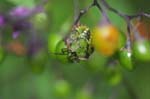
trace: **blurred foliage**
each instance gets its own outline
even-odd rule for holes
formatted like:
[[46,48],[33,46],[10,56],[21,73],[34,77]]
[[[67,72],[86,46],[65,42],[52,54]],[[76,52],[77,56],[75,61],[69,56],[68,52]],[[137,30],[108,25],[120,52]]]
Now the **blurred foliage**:
[[[47,49],[48,48],[53,52],[57,41],[56,35],[63,36],[69,31],[73,23],[74,17],[74,5],[73,0],[48,0],[47,4],[44,6],[47,17],[42,13],[31,20],[39,31],[37,34],[41,37],[43,37],[45,42],[51,41],[55,40],[53,44],[49,44],[48,47],[42,49],[37,53],[31,57],[29,57],[26,55],[17,55],[11,52],[12,49],[7,48],[7,53],[0,48],[0,99],[133,99],[130,94],[130,90],[134,91],[138,98],[139,99],[150,99],[150,76],[150,70],[149,63],[137,63],[136,69],[131,72],[127,71],[118,64],[109,64],[108,58],[101,55],[96,52],[85,62],[70,64],[72,63],[61,63],[55,58],[53,53],[50,53]],[[129,14],[133,14],[140,11],[150,12],[150,1],[146,0],[106,0],[109,4],[118,10]],[[32,8],[38,4],[40,0],[0,0],[0,13],[6,13],[12,8],[16,6],[24,6]],[[97,8],[92,8],[88,13],[81,18],[81,22],[92,28],[99,23],[101,16]],[[114,24],[122,31],[126,31],[126,25],[123,19],[111,12],[108,12],[110,18],[113,24]],[[6,31],[3,31],[4,33],[3,39],[6,39],[5,43],[9,43],[14,41],[11,37],[11,31],[10,27],[7,27]],[[19,40],[23,46],[24,50],[26,50],[29,39],[25,34],[21,34]],[[90,4],[92,0],[79,0],[79,9],[83,8]],[[128,85],[124,83],[124,79],[128,80]],[[44,32],[39,28],[44,28]],[[13,52],[19,52],[16,50]],[[127,88],[130,87],[131,89]]]

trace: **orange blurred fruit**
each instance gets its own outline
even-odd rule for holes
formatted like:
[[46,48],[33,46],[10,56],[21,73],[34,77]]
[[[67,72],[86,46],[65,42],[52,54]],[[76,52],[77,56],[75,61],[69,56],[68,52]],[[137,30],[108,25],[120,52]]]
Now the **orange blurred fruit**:
[[7,47],[8,51],[9,51],[17,55],[18,56],[24,56],[26,53],[26,48],[25,47],[21,42],[17,41],[13,41],[7,45]]
[[149,22],[145,20],[136,20],[135,23],[134,23],[137,29],[139,34],[140,34],[140,36],[146,39],[149,39],[150,41],[150,22]]
[[95,49],[103,55],[108,56],[110,56],[114,54],[117,49],[119,44],[118,45],[119,37],[119,32],[117,28],[110,24],[106,25],[103,25],[95,27],[92,33],[92,44]]

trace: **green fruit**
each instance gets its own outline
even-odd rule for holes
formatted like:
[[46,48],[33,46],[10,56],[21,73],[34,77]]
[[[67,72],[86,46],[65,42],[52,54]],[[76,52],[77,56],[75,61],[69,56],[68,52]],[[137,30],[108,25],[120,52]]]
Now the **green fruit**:
[[59,80],[55,83],[54,88],[54,90],[53,91],[55,96],[59,97],[60,99],[65,97],[69,96],[70,92],[70,85],[67,81],[63,80]]
[[[105,64],[107,61],[107,57],[105,57],[101,55],[97,52],[95,51],[92,56],[88,59],[89,60],[85,62],[85,68],[90,71],[90,72],[95,73],[102,71],[103,71]],[[101,61],[100,62],[100,60],[101,60]]]
[[64,41],[62,40],[60,41],[59,41],[56,47],[55,52],[56,58],[63,63],[65,63],[69,62],[68,56],[68,52],[67,47]]
[[128,70],[133,70],[134,66],[133,67],[132,53],[126,49],[122,49],[119,53],[119,59],[120,65]]
[[110,66],[109,68],[108,66],[107,73],[106,71],[107,75],[106,78],[109,85],[114,86],[119,84],[122,80],[122,75],[120,70],[119,72],[119,69],[115,66]]
[[32,20],[31,20],[34,26],[38,29],[45,29],[46,26],[48,22],[48,18],[46,14],[47,13],[42,12],[40,13],[38,13],[34,16],[33,16]]
[[142,41],[135,41],[133,44],[133,55],[136,60],[143,62],[150,62],[150,46],[149,41],[145,40],[140,40]]
[[80,90],[82,91],[78,91],[76,95],[76,98],[74,99],[93,99],[91,93],[88,92],[88,90]]
[[48,41],[48,49],[50,53],[50,55],[54,54],[56,49],[56,47],[58,43],[62,38],[59,34],[55,33],[51,33],[49,36]]

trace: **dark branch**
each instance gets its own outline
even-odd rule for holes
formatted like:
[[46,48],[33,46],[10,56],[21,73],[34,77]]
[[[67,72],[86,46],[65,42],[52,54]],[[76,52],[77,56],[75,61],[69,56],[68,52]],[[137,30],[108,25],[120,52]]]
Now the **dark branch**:
[[127,16],[131,19],[133,19],[138,17],[142,17],[142,16],[150,18],[150,14],[146,13],[142,13],[144,12],[133,15],[128,16],[130,15]]
[[94,0],[93,3],[86,8],[81,10],[79,14],[75,20],[74,25],[77,25],[79,22],[82,16],[89,11],[89,9],[96,5],[97,4],[97,0]]
[[118,11],[110,6],[105,0],[101,0],[102,4],[106,7],[105,8],[115,13],[121,17],[126,18],[126,15],[121,12]]
[[129,50],[131,50],[131,27],[129,21],[127,24],[127,39],[126,48]]
[[131,19],[143,16],[150,18],[150,14],[148,13],[142,13],[144,12],[133,15],[128,15],[123,13],[119,11],[118,11],[109,5],[105,0],[101,0],[102,4],[106,7],[105,8],[115,13],[121,17],[123,17],[125,20],[130,19],[131,21]]

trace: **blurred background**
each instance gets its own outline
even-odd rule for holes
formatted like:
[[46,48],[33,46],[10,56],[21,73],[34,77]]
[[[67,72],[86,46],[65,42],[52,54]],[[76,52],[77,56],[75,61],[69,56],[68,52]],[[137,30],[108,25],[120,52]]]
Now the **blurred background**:
[[[91,4],[92,0],[50,0],[46,3],[40,0],[0,0],[0,99],[150,99],[150,76],[150,68],[149,63],[135,63],[136,67],[133,71],[128,71],[118,64],[108,64],[110,59],[101,55],[96,52],[93,53],[91,57],[87,61],[79,63],[63,63],[57,60],[53,52],[55,48],[56,43],[62,36],[66,35],[71,28],[75,17],[74,12],[79,10],[78,9],[74,10],[75,1],[79,2],[77,8],[82,9],[86,7]],[[113,7],[118,10],[128,14],[134,14],[138,12],[150,12],[150,0],[107,0],[108,3]],[[81,19],[81,23],[82,23],[92,28],[98,24],[101,18],[101,14],[98,9],[94,7],[87,12]],[[108,12],[109,17],[112,23],[116,25],[120,30],[126,32],[126,25],[124,20],[112,12]]]

